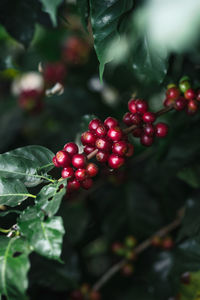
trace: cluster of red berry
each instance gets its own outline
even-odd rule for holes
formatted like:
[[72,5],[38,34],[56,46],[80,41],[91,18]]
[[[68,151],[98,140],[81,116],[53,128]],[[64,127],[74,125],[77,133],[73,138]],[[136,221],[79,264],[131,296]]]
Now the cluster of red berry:
[[184,110],[188,113],[187,114],[191,115],[196,113],[198,109],[198,103],[200,100],[200,90],[195,90],[191,88],[191,84],[188,77],[183,77],[179,82],[179,86],[172,84],[168,85],[166,93],[166,98],[163,104],[167,107],[174,107],[175,110],[180,111]]
[[19,106],[26,110],[27,111],[33,113],[37,113],[41,111],[44,105],[43,99],[44,95],[43,91],[41,91],[34,89],[28,89],[30,90],[25,90],[20,93],[18,101],[19,102]]
[[132,99],[128,102],[128,106],[129,112],[125,113],[125,114],[123,118],[123,122],[128,126],[135,125],[135,127],[132,132],[132,133],[134,137],[139,137],[140,139],[141,144],[145,146],[150,146],[153,144],[155,136],[161,138],[165,137],[167,135],[168,131],[168,127],[166,123],[161,122],[154,125],[154,123],[156,120],[156,114],[152,112],[148,111],[148,105],[146,101],[142,99]]
[[165,236],[167,237],[162,238],[158,236],[156,236],[152,239],[151,243],[154,247],[159,248],[166,250],[169,250],[173,248],[174,244],[173,239],[169,236]]
[[99,292],[92,290],[90,286],[88,284],[84,284],[79,288],[81,289],[74,290],[70,295],[70,300],[101,300],[101,296]]

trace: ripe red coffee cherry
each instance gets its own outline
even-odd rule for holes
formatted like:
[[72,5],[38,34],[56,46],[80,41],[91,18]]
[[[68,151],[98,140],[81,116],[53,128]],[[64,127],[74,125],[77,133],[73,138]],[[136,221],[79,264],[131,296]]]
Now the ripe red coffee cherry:
[[72,158],[72,164],[74,167],[79,169],[80,168],[84,168],[86,161],[85,155],[81,154],[75,154]]
[[65,144],[64,149],[70,156],[74,156],[73,155],[78,153],[78,147],[75,143],[71,142],[70,142],[66,144]]
[[61,150],[57,152],[56,155],[56,160],[59,165],[59,166],[64,167],[66,167],[70,165],[71,163],[71,159],[70,155],[65,151]]
[[88,131],[84,132],[81,136],[81,141],[83,145],[89,145],[94,146],[96,141],[96,137],[95,136],[92,132]]
[[98,152],[96,155],[97,162],[98,161],[102,163],[108,162],[107,161],[109,157],[109,154],[107,152],[99,151]]
[[115,127],[118,126],[118,122],[115,118],[111,117],[109,117],[105,119],[104,124],[109,128]]
[[198,108],[198,102],[194,100],[190,100],[188,103],[187,109],[187,113],[190,114],[195,114],[197,112]]
[[166,136],[168,132],[168,125],[164,123],[160,122],[161,123],[157,123],[155,126],[155,132],[157,137],[162,138]]
[[95,132],[96,132],[97,127],[101,124],[101,121],[98,119],[95,119],[91,120],[88,127],[90,131]]
[[195,99],[196,95],[195,91],[194,90],[190,88],[190,89],[187,90],[184,94],[185,98],[188,100],[190,100]]
[[93,163],[89,163],[86,167],[87,176],[88,175],[91,177],[95,177],[97,175],[98,171],[98,166],[97,165]]
[[132,100],[129,100],[128,104],[128,108],[131,113],[136,113],[137,112],[136,107],[136,100],[134,99],[130,99]]
[[61,173],[62,177],[65,178],[74,177],[74,171],[72,167],[66,167],[68,168],[63,168],[62,172]]
[[175,101],[174,106],[174,108],[178,111],[180,111],[184,109],[185,109],[185,108],[187,104],[187,102],[184,97],[180,97]]
[[92,146],[86,145],[84,148],[84,153],[88,154],[87,155],[94,151],[96,148]]
[[136,128],[132,131],[132,135],[135,137],[141,137],[141,136],[143,133],[143,129],[139,127],[137,128]]
[[181,283],[185,284],[186,285],[190,284],[191,280],[191,276],[190,272],[186,272],[182,274],[180,278]]
[[140,139],[141,144],[145,146],[151,146],[153,143],[154,142],[154,138],[147,135],[143,134]]
[[132,114],[129,112],[128,112],[124,114],[123,118],[123,122],[128,126],[132,125],[131,116]]
[[156,119],[156,115],[154,113],[150,112],[146,112],[143,116],[143,121],[146,123],[153,123]]
[[62,84],[66,76],[66,69],[64,64],[59,62],[57,62],[55,63],[47,64],[44,69],[43,75],[46,82],[50,85],[52,85],[58,82]]
[[120,155],[115,154],[111,154],[108,159],[108,163],[111,168],[116,169],[120,168],[124,163],[124,158],[119,156]]
[[92,300],[101,300],[101,294],[100,296],[99,292],[95,291],[91,291],[90,294],[89,299]]
[[95,132],[98,137],[104,137],[107,133],[107,129],[105,125],[101,124],[97,127],[97,128]]
[[132,144],[128,143],[127,144],[127,151],[125,155],[127,157],[131,157],[133,155],[134,151],[134,146]]
[[180,96],[180,92],[178,88],[174,87],[171,88],[170,88],[166,91],[166,95],[168,99],[176,99]]
[[144,134],[152,137],[153,135],[154,137],[155,131],[155,127],[150,123],[149,123],[145,125],[143,129]]
[[108,137],[113,141],[117,141],[121,140],[123,134],[122,130],[118,127],[112,127],[114,128],[110,128],[107,134]]
[[80,182],[75,178],[71,179],[68,181],[67,187],[67,190],[68,192],[78,190],[80,187]]
[[112,148],[112,152],[119,155],[120,156],[124,156],[126,153],[128,149],[127,144],[125,141],[121,140],[119,141],[114,143]]
[[169,99],[167,97],[164,101],[163,105],[166,107],[172,106],[174,104],[175,100],[173,99]]
[[81,184],[82,188],[86,189],[86,190],[91,188],[93,184],[93,180],[90,178],[86,178],[85,180],[81,182]]
[[142,119],[140,114],[138,113],[134,113],[136,114],[132,114],[130,118],[131,118],[131,120],[132,124],[136,125],[140,125],[142,123]]
[[196,100],[199,101],[200,101],[200,90],[198,90],[196,94]]
[[116,242],[112,244],[112,250],[115,254],[120,255],[124,255],[124,251],[125,253],[124,249],[124,245],[122,243]]
[[99,138],[97,139],[95,144],[98,149],[103,151],[108,152],[111,148],[112,146],[110,141],[106,138],[102,137],[103,138]]
[[166,250],[170,250],[174,245],[174,243],[171,237],[165,237],[162,242],[162,248]]
[[143,114],[146,112],[147,112],[148,108],[148,105],[146,101],[142,99],[137,99],[135,105],[136,105],[136,109],[138,113]]
[[80,168],[75,171],[75,176],[77,180],[81,181],[85,180],[87,175],[86,170],[87,169],[82,169]]
[[60,167],[60,166],[56,159],[56,156],[54,156],[52,160],[53,163],[55,167]]
[[132,265],[131,264],[127,264],[125,265],[124,265],[122,269],[122,273],[123,275],[128,277],[129,276],[133,273],[134,270]]

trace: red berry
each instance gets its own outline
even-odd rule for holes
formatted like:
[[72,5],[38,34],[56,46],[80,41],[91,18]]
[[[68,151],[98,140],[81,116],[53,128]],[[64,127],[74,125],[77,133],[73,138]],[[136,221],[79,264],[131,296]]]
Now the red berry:
[[90,131],[95,132],[96,132],[97,127],[101,124],[101,121],[98,119],[95,119],[91,120],[88,127]]
[[74,175],[74,171],[72,167],[66,167],[68,168],[64,168],[61,173],[62,177],[65,178],[73,177]]
[[101,294],[100,296],[99,292],[95,291],[91,291],[90,294],[89,299],[92,300],[101,300]]
[[143,133],[143,129],[139,127],[137,128],[136,128],[132,131],[132,135],[135,137],[141,137],[141,136]]
[[114,128],[110,128],[107,134],[109,138],[113,141],[117,141],[121,140],[123,134],[122,130],[118,127],[112,127]]
[[128,108],[131,113],[136,113],[137,112],[136,107],[136,100],[134,99],[130,99],[132,100],[129,100],[128,104]]
[[120,155],[115,154],[111,154],[108,159],[108,163],[111,168],[116,169],[120,168],[124,163],[124,158],[119,156]]
[[52,63],[45,66],[43,74],[45,80],[48,84],[52,85],[57,83],[58,82],[62,84],[66,76],[66,69],[64,64],[59,62],[55,62],[57,63]]
[[86,170],[87,169],[82,169],[80,168],[75,171],[75,176],[77,180],[81,181],[85,180],[87,175]]
[[196,95],[195,91],[192,89],[188,89],[184,94],[185,98],[188,100],[190,100],[195,99]]
[[154,236],[151,241],[152,246],[157,247],[161,247],[162,243],[162,239],[158,236]]
[[189,284],[190,284],[191,280],[191,276],[190,272],[186,272],[182,274],[180,279],[182,283],[186,285]]
[[101,124],[97,127],[96,131],[95,131],[97,136],[100,137],[104,137],[107,133],[107,129],[105,125]]
[[132,144],[128,143],[127,144],[127,151],[125,155],[127,157],[131,157],[133,155],[134,151],[134,146]]
[[143,116],[143,121],[146,123],[153,123],[156,119],[156,115],[154,113],[150,112],[146,112]]
[[87,145],[84,147],[84,151],[87,155],[94,151],[96,148],[88,145]]
[[70,300],[83,300],[83,296],[81,292],[78,290],[74,290],[70,295]]
[[141,137],[140,141],[142,145],[147,146],[151,146],[152,145],[154,140],[153,137],[151,137],[147,135],[143,134]]
[[127,143],[125,141],[121,140],[119,141],[114,143],[112,148],[112,152],[119,155],[120,156],[124,156],[126,153],[128,148],[127,147]]
[[178,88],[174,87],[169,88],[166,92],[166,95],[168,99],[176,99],[180,96],[180,92]]
[[102,137],[103,138],[99,138],[96,140],[96,144],[95,144],[98,149],[104,151],[108,152],[111,148],[112,146],[110,141],[106,138]]
[[66,144],[65,144],[64,149],[70,156],[74,156],[73,155],[78,153],[78,147],[75,143],[71,142],[70,142]]
[[97,165],[93,163],[89,163],[86,167],[86,171],[89,176],[91,177],[95,177],[97,175],[98,171],[98,166]]
[[53,163],[55,167],[60,167],[59,163],[58,163],[55,155],[52,160]]
[[128,126],[132,125],[132,123],[131,118],[130,118],[132,114],[129,112],[128,112],[124,114],[123,118],[123,122]]
[[157,137],[162,138],[166,136],[168,132],[168,125],[164,123],[160,122],[161,123],[157,123],[155,126],[155,132]]
[[200,101],[200,90],[198,90],[196,94],[196,100],[199,101]]
[[190,114],[195,114],[197,112],[198,108],[198,102],[194,100],[190,100],[188,103],[187,109],[187,113]]
[[166,107],[172,106],[174,104],[175,100],[173,99],[169,99],[167,97],[164,101],[163,105]]
[[122,271],[122,272],[124,276],[129,276],[133,273],[133,269],[134,270],[132,265],[131,264],[127,264],[123,266]]
[[90,189],[91,188],[93,184],[93,180],[90,178],[86,178],[85,180],[81,182],[81,184],[82,188],[86,189]]
[[80,187],[80,182],[75,178],[71,179],[68,181],[67,187],[67,190],[68,192],[78,190]]
[[167,237],[163,239],[162,244],[162,248],[166,250],[170,250],[174,245],[174,243],[171,237]]
[[136,105],[136,109],[138,113],[143,114],[146,112],[147,112],[148,108],[148,105],[146,101],[142,99],[137,99],[135,105]]
[[83,168],[85,166],[86,160],[85,155],[81,154],[75,154],[72,158],[72,165],[76,168]]
[[96,137],[95,136],[92,132],[88,131],[84,132],[81,136],[81,141],[83,145],[89,145],[94,146],[96,141]]
[[56,160],[59,165],[59,166],[64,167],[66,167],[70,165],[71,163],[71,159],[70,155],[65,151],[61,150],[57,152],[56,155]]
[[152,137],[152,135],[153,137],[155,132],[155,128],[152,124],[148,123],[150,124],[146,124],[143,129],[144,134]]
[[132,124],[136,125],[140,125],[142,121],[142,119],[139,113],[134,113],[136,114],[132,114],[130,118],[131,118],[131,120]]
[[116,119],[112,117],[108,117],[104,122],[105,125],[109,128],[110,128],[118,126],[118,121]]
[[101,162],[102,163],[107,162],[109,155],[108,153],[102,151],[98,151],[98,154],[97,152],[96,157],[97,161]]
[[187,102],[184,97],[180,97],[175,101],[174,106],[174,108],[178,111],[179,111],[183,110],[186,106]]

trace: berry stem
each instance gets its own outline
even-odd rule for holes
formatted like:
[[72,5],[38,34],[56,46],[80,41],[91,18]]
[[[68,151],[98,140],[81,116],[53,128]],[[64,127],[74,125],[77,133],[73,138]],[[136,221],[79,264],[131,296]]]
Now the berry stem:
[[[175,229],[180,225],[185,212],[184,208],[181,208],[178,212],[176,219],[156,232],[151,236],[136,247],[134,251],[135,254],[139,254],[151,246],[152,242],[152,240],[156,237],[163,237],[165,236]],[[93,290],[96,291],[100,290],[117,272],[121,270],[121,269],[128,261],[127,259],[123,259],[111,267],[93,286]]]

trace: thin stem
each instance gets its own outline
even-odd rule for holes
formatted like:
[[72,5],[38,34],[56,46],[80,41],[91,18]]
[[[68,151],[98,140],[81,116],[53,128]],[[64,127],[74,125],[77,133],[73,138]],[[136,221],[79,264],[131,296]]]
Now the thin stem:
[[27,195],[32,198],[36,198],[36,195],[30,194]]
[[40,178],[42,178],[52,183],[55,183],[57,181],[44,176],[40,176]]
[[0,232],[5,233],[9,233],[12,229],[11,228],[9,229],[0,228]]
[[48,164],[47,164],[39,168],[38,167],[38,171],[39,171],[48,167],[53,166],[54,166],[53,162]]

